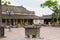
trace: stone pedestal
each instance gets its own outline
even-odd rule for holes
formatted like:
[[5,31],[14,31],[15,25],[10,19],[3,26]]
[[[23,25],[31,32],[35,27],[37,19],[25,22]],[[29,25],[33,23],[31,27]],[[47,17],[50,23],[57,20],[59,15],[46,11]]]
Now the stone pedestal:
[[27,38],[40,38],[40,26],[41,28],[40,24],[38,25],[37,25],[33,24],[35,25],[30,25],[24,26],[25,28],[25,34]]
[[40,34],[40,29],[38,28],[27,28],[25,29],[25,33],[27,37],[28,38],[39,38]]

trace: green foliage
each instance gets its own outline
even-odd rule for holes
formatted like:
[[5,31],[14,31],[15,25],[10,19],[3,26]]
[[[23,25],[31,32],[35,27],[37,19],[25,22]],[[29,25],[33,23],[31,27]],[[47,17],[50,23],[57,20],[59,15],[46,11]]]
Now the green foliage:
[[4,1],[6,2],[2,1],[2,4],[5,6],[9,5],[10,3],[11,5],[10,1]]
[[57,10],[59,14],[60,12],[60,6],[58,10]]
[[58,18],[60,21],[60,12]]
[[53,7],[58,5],[56,0],[55,1],[49,0],[46,1],[42,4],[39,6],[43,7],[47,7],[45,6],[49,7]]
[[43,7],[41,8],[47,7],[54,12],[52,13],[51,17],[53,22],[55,18],[57,18],[57,16],[55,14],[55,13],[59,13],[58,14],[58,18],[60,22],[60,5],[59,5],[57,0],[53,1],[54,0],[47,0],[39,6]]
[[54,21],[55,15],[55,13],[52,13],[51,17]]

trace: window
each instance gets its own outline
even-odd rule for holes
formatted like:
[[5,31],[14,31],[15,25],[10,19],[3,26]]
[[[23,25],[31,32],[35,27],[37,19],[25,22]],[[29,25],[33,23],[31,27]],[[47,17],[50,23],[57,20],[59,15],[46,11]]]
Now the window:
[[10,10],[11,14],[14,14],[14,10],[12,9]]
[[8,13],[13,14],[14,14],[14,10],[12,9],[10,10],[6,9],[6,14],[10,14]]
[[6,13],[7,15],[9,11],[7,10],[9,9],[6,9]]

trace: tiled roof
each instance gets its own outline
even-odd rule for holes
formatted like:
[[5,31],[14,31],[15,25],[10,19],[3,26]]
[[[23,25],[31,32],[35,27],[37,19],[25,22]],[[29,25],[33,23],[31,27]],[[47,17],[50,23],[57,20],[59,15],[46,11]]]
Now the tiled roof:
[[33,13],[35,11],[30,11],[25,8],[22,6],[2,6],[2,12],[5,12],[7,8],[9,11],[12,9],[14,10],[14,13]]
[[[12,8],[14,10],[14,14],[13,15],[12,13],[10,17],[8,14],[2,14],[2,18],[5,19],[10,19],[8,18],[15,19],[43,19],[37,16],[35,16],[34,11],[30,11],[25,8],[22,6],[2,6],[2,12],[6,12],[6,10],[7,8],[9,12]],[[15,14],[16,13],[23,13],[20,15],[21,14]],[[24,13],[25,13],[23,16],[22,14]],[[24,15],[26,14],[27,14],[28,15]],[[31,14],[33,15],[30,15]]]
[[51,19],[51,15],[43,15],[42,18],[45,19]]

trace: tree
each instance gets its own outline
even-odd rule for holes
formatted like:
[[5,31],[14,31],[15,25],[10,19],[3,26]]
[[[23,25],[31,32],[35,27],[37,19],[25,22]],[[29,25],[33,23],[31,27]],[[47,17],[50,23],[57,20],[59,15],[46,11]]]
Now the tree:
[[0,27],[2,22],[2,16],[1,18],[2,12],[2,11],[1,7],[2,9],[1,4],[1,0],[0,1]]
[[1,2],[1,0],[0,0],[0,37],[4,37],[4,27],[1,27],[2,23],[2,4],[1,3],[2,3],[6,6],[11,3],[6,1],[7,2]]
[[10,4],[10,1],[5,1],[5,2],[1,0],[0,1],[0,27],[2,23],[2,15],[1,17],[2,13],[2,3],[5,7],[6,6]]
[[4,6],[8,6],[10,3],[10,1],[4,1],[6,2],[3,1],[1,2]]
[[[52,13],[51,17],[54,22],[54,19],[58,17],[59,20],[57,21],[60,21],[60,5],[59,5],[57,0],[53,1],[54,0],[47,0],[39,6],[43,7],[41,8],[47,7],[54,12]],[[59,15],[56,15],[57,14]]]

